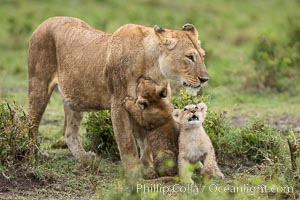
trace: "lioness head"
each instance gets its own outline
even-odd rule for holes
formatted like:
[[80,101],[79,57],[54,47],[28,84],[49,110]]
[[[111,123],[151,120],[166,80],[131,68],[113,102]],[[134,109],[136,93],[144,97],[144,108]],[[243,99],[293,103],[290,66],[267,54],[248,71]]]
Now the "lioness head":
[[170,85],[167,83],[163,85],[159,85],[152,80],[140,79],[137,88],[137,95],[138,97],[136,102],[142,111],[143,119],[143,126],[147,129],[151,129],[157,127],[166,123],[166,121],[172,119],[173,105],[170,103],[171,93]]
[[159,60],[159,66],[162,73],[167,78],[179,81],[187,90],[190,94],[195,95],[208,80],[209,78],[204,61],[205,52],[201,47],[198,38],[198,33],[195,27],[191,24],[187,24],[183,26],[182,30],[169,30],[161,28],[157,26],[154,27],[154,31],[159,38],[160,55]]
[[206,104],[202,102],[196,105],[191,104],[186,106],[182,109],[181,110],[177,109],[173,111],[173,116],[174,120],[180,124],[183,128],[196,128],[202,125],[203,122],[206,116],[207,108]]

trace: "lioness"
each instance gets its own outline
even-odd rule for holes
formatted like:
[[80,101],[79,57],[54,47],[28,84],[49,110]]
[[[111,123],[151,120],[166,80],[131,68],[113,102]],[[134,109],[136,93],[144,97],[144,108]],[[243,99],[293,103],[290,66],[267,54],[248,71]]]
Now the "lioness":
[[173,114],[174,120],[180,124],[179,145],[178,165],[179,171],[179,175],[182,182],[194,183],[191,177],[192,174],[188,172],[187,166],[191,163],[199,163],[201,168],[200,170],[202,175],[215,176],[219,177],[224,178],[224,176],[220,170],[218,166],[216,161],[214,149],[210,139],[203,128],[202,124],[206,116],[207,108],[206,104],[202,103],[197,104],[199,105],[189,105],[185,106],[183,110],[174,110]]
[[111,109],[113,127],[121,158],[126,172],[133,172],[133,168],[140,163],[134,138],[132,134],[132,126],[129,114],[122,105],[123,101],[126,96],[136,97],[136,88],[137,80],[144,75],[159,83],[167,78],[179,81],[186,88],[194,92],[199,90],[208,80],[208,75],[204,62],[204,52],[200,45],[196,28],[190,24],[185,24],[181,30],[164,29],[154,25],[154,28],[131,24],[122,26],[112,34],[108,34],[93,28],[83,21],[79,19],[68,17],[54,17],[46,20],[33,33],[30,43],[28,59],[29,87],[29,113],[33,120],[36,134],[38,129],[40,121],[51,96],[53,90],[57,85],[63,98],[65,115],[65,136],[67,145],[76,159],[85,160],[90,157],[83,148],[79,139],[79,129],[84,111],[95,111],[103,109]]
[[[160,86],[152,80],[141,79],[137,86],[137,99],[130,97],[125,98],[124,103],[124,107],[128,110],[130,114],[137,123],[137,125],[146,130],[146,132],[142,130],[138,129],[137,133],[142,141],[138,141],[142,147],[143,151],[141,151],[141,159],[143,163],[147,168],[147,174],[149,178],[157,178],[157,174],[160,176],[171,176],[177,174],[177,153],[178,145],[177,143],[179,130],[176,123],[172,118],[173,107],[170,101],[171,99],[171,90],[168,84],[164,86]],[[169,160],[170,166],[165,165]]]

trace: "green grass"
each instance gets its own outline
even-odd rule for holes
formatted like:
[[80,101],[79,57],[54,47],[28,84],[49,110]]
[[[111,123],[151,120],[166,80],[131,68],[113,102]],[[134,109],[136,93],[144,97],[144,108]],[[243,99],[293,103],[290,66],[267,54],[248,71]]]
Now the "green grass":
[[[299,1],[272,0],[268,1],[208,0],[203,1],[191,0],[176,0],[172,1],[164,0],[130,0],[125,2],[120,0],[71,0],[61,1],[57,0],[43,1],[2,0],[0,8],[0,102],[14,101],[27,111],[28,107],[27,92],[27,50],[30,37],[35,28],[46,19],[53,16],[71,16],[80,18],[96,28],[111,33],[123,24],[134,23],[150,26],[158,25],[166,28],[179,29],[186,23],[194,23],[199,30],[199,37],[207,54],[206,63],[210,76],[209,86],[204,90],[204,95],[210,95],[211,99],[209,109],[217,113],[227,112],[227,118],[234,124],[240,118],[265,120],[269,123],[274,125],[283,120],[287,128],[299,127],[300,116],[299,95],[291,95],[287,92],[276,93],[257,91],[247,91],[244,87],[248,76],[256,74],[254,63],[251,57],[257,37],[264,33],[277,35],[281,41],[287,41],[287,31],[290,27],[289,20],[299,18]],[[30,197],[38,199],[54,198],[77,199],[75,198],[94,199],[104,198],[113,199],[129,196],[123,187],[124,183],[121,164],[104,159],[97,164],[84,168],[75,161],[67,149],[52,149],[52,144],[63,137],[62,132],[64,119],[61,98],[58,93],[54,92],[43,118],[40,130],[42,135],[42,148],[49,152],[50,158],[41,162],[39,166],[35,166],[33,176],[40,183],[46,183],[34,189],[22,190],[16,188],[8,198],[25,198]],[[249,167],[241,165],[234,166],[235,172],[223,162],[222,169],[229,176],[225,181],[211,180],[197,183],[204,183],[208,186],[215,183],[223,187],[227,184],[231,186],[239,186],[244,184],[259,185],[264,184],[271,188],[273,184],[279,187],[287,184],[296,185],[289,176],[289,172],[282,171],[282,166],[272,163],[265,163]],[[196,194],[175,194],[170,198],[177,199],[251,199],[276,199],[289,198],[293,200],[293,196],[286,196],[282,193],[254,194],[247,194],[227,192],[211,192],[206,187],[204,191]],[[151,199],[158,198],[165,199],[169,198],[161,194],[137,194],[137,198]],[[85,128],[81,127],[81,132],[85,133]]]

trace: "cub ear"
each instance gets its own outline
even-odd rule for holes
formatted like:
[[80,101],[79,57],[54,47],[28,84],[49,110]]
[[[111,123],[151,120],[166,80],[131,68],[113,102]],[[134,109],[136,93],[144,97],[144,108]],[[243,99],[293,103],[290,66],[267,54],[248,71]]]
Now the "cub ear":
[[139,108],[142,110],[146,109],[149,105],[149,101],[143,98],[138,98],[137,102],[136,102]]
[[166,98],[168,94],[168,90],[166,86],[156,86],[156,92],[157,96],[162,98]]
[[200,110],[200,112],[204,115],[202,116],[206,117],[207,109],[207,107],[205,103],[203,102],[199,103],[197,106]]
[[156,92],[158,96],[162,98],[166,98],[171,99],[171,88],[169,83],[168,82],[164,82],[163,85],[164,86],[156,86]]
[[180,123],[181,114],[182,110],[178,109],[174,109],[172,114],[174,121],[177,121],[175,122]]

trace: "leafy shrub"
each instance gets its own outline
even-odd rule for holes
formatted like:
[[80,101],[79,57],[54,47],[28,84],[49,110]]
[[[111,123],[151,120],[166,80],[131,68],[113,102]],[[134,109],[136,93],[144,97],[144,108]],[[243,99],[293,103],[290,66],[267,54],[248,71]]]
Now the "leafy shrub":
[[86,130],[87,134],[86,135],[86,145],[88,149],[100,154],[108,155],[117,158],[119,157],[119,153],[117,145],[114,136],[112,124],[111,119],[111,114],[109,110],[104,110],[102,111],[88,114],[84,123]]
[[175,109],[181,109],[185,106],[189,104],[197,104],[201,102],[208,104],[210,103],[210,96],[192,96],[187,93],[184,89],[181,89],[178,96],[172,96],[171,101],[172,99],[172,103]]
[[38,146],[32,138],[32,126],[27,114],[19,107],[15,104],[4,103],[0,103],[0,165],[3,165],[7,167],[14,167],[14,165],[24,164],[28,163],[29,164],[34,163],[38,157]]
[[233,163],[245,165],[251,165],[260,164],[266,161],[274,163],[285,162],[286,152],[284,136],[277,130],[267,125],[264,121],[258,120],[254,120],[245,127],[240,129],[236,128],[231,128],[227,134],[220,137],[216,137],[217,139],[216,143],[218,144],[216,150],[220,158],[224,160],[232,160]]
[[300,63],[300,40],[299,36],[300,30],[300,22],[291,22],[291,27],[288,33],[287,42],[281,40],[273,34],[267,35],[262,35],[257,39],[252,55],[252,57],[255,63],[255,76],[247,80],[246,84],[254,84],[255,87],[260,90],[268,89],[280,92],[284,91],[288,91],[294,94],[300,91],[299,84],[300,80],[299,77],[300,73],[299,69]]
[[268,126],[264,121],[255,120],[246,127],[242,129],[241,128],[242,145],[244,149],[243,153],[245,157],[249,160],[253,161],[256,163],[261,163],[266,160],[270,160],[274,162],[277,162],[281,160],[284,147],[283,146],[284,142],[283,139],[283,135],[277,130]]

